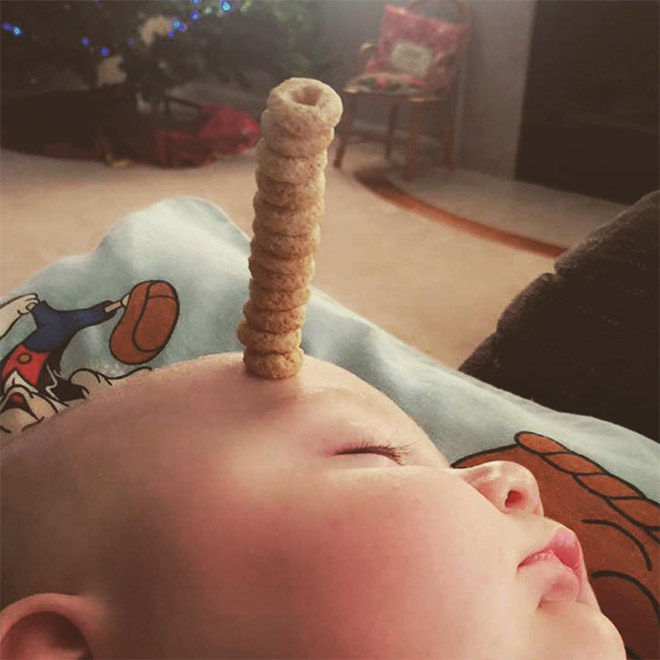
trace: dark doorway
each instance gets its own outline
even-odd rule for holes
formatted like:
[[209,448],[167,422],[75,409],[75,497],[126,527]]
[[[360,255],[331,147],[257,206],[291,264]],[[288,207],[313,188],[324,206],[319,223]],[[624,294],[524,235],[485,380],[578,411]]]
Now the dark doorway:
[[631,203],[659,187],[659,32],[660,4],[654,0],[575,0],[569,1],[539,0],[536,6],[516,174],[519,179],[623,203]]

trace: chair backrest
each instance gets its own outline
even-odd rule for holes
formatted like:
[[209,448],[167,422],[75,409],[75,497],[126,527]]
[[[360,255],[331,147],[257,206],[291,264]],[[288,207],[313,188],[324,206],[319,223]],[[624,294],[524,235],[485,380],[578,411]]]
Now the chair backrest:
[[415,13],[419,12],[424,13],[424,11],[434,5],[442,8],[447,7],[453,7],[455,19],[451,22],[458,25],[464,25],[469,29],[470,21],[470,13],[467,4],[461,0],[411,0],[403,6],[407,11]]
[[[377,52],[367,65],[365,73],[387,72],[408,75],[432,91],[448,90],[454,82],[465,52],[469,30],[469,13],[464,3],[459,0],[437,0],[433,2],[422,0],[413,0],[404,7],[385,6]],[[458,22],[452,22],[418,13],[422,7],[426,9],[435,3],[453,6]]]

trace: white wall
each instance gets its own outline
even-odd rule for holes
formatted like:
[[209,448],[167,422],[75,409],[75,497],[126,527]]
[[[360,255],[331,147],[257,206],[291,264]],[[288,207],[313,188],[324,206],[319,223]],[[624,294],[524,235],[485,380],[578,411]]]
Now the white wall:
[[463,167],[511,178],[514,176],[532,31],[535,2],[531,0],[471,0],[469,4],[473,17],[472,37],[468,53],[460,162]]

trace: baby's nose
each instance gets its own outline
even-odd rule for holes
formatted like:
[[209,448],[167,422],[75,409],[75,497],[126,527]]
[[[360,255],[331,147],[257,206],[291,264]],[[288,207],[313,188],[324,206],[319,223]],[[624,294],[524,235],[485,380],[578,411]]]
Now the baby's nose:
[[538,484],[532,472],[523,466],[509,461],[493,461],[469,468],[460,469],[459,476],[476,489],[502,512],[507,513],[518,511],[539,515],[543,515],[543,509]]

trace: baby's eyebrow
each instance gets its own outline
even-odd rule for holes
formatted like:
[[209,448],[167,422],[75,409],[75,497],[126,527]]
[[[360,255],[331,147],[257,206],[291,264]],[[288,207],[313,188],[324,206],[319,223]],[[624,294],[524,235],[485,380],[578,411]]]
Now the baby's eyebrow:
[[[370,397],[364,396],[346,387],[335,387],[306,393],[302,396],[298,393],[281,397],[272,402],[260,418],[260,424],[268,425],[274,430],[278,427],[286,426],[288,422],[293,422],[297,430],[301,430],[301,441],[309,443],[312,436],[330,451],[334,446],[339,438],[368,439],[375,442],[382,441],[397,444],[396,437],[401,430],[401,420],[389,418],[386,410]],[[331,434],[326,433],[330,428]]]
[[320,389],[309,392],[297,392],[278,397],[265,407],[264,417],[285,415],[306,408],[327,404],[338,404],[343,403],[352,407],[357,407],[358,400],[375,413],[380,412],[368,398],[352,389],[342,386]]
[[[343,386],[338,386],[310,391],[289,393],[276,398],[266,407],[260,420],[262,423],[276,425],[296,414],[304,414],[305,410],[319,411],[318,418],[308,424],[310,428],[327,422],[329,418],[321,413],[331,407],[330,419],[347,428],[352,435],[361,433],[376,442],[380,440],[398,444],[397,435],[401,429],[407,438],[408,431],[402,428],[401,423],[406,416],[416,425],[400,408],[401,418],[396,420],[387,416],[387,412],[380,401],[366,392],[362,392]],[[419,431],[426,436],[428,448],[433,449],[445,467],[450,468],[452,464],[421,427]],[[347,420],[348,416],[341,415],[335,407],[342,406],[359,414]]]

